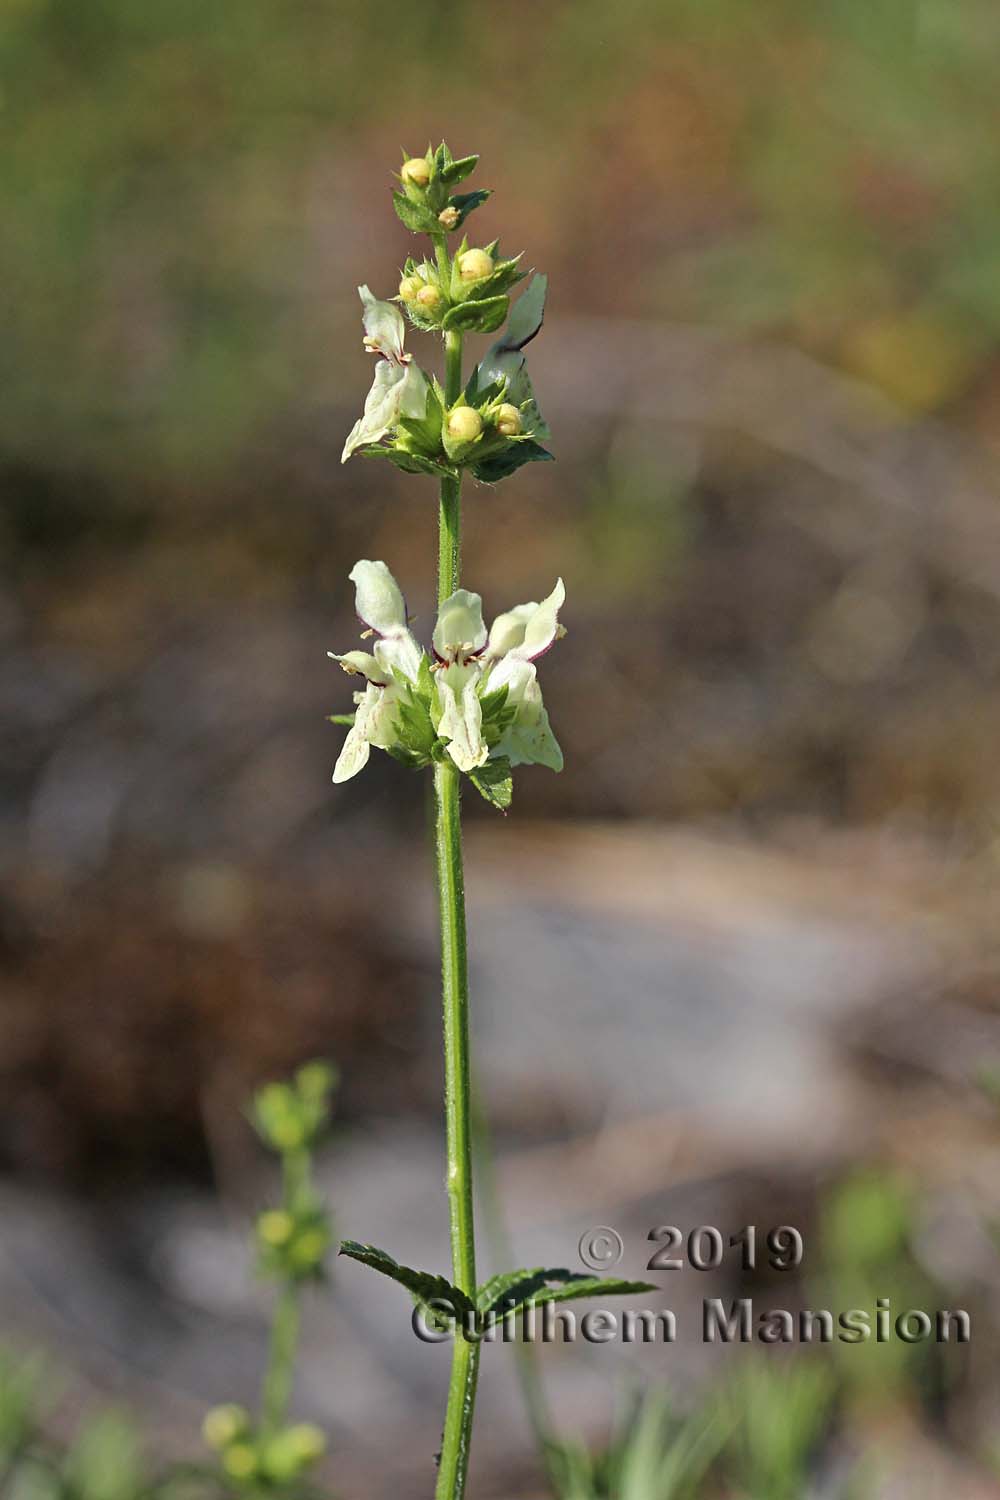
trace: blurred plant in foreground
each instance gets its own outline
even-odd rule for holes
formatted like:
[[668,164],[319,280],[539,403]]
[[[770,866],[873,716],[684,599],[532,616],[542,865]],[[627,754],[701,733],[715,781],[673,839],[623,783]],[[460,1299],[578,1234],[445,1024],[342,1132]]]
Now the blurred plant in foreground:
[[636,1403],[606,1451],[593,1456],[581,1443],[555,1441],[549,1444],[548,1465],[552,1481],[560,1500],[698,1500],[704,1482],[720,1450],[727,1430],[721,1413],[698,1413],[684,1419],[673,1412],[666,1394],[659,1390],[650,1392]]
[[281,1206],[261,1212],[255,1228],[260,1272],[279,1283],[259,1419],[233,1403],[210,1409],[202,1426],[206,1442],[219,1453],[219,1465],[171,1464],[153,1479],[146,1472],[137,1431],[126,1416],[108,1409],[82,1424],[68,1446],[55,1442],[45,1430],[54,1401],[52,1373],[40,1358],[19,1359],[0,1351],[0,1492],[21,1500],[165,1500],[169,1497],[212,1497],[236,1493],[245,1497],[293,1495],[300,1500],[313,1493],[304,1480],[305,1473],[325,1452],[325,1436],[313,1423],[287,1423],[298,1337],[300,1297],[305,1283],[322,1279],[331,1236],[329,1219],[311,1184],[311,1154],[327,1128],[337,1073],[328,1063],[312,1062],[299,1069],[291,1083],[269,1083],[255,1095],[251,1116],[262,1142],[281,1157],[284,1188]]
[[330,1220],[312,1185],[311,1155],[328,1126],[331,1096],[338,1082],[336,1070],[326,1063],[312,1062],[299,1069],[291,1083],[269,1083],[258,1091],[252,1105],[252,1121],[262,1142],[281,1159],[283,1191],[281,1206],[261,1211],[256,1226],[259,1271],[279,1285],[273,1317],[270,1350],[258,1420],[236,1403],[217,1406],[207,1413],[203,1426],[205,1441],[219,1453],[222,1473],[229,1487],[242,1494],[304,1493],[303,1475],[325,1453],[326,1441],[322,1430],[310,1423],[287,1423],[299,1334],[301,1293],[307,1282],[322,1280],[331,1240]]
[[728,1412],[734,1436],[725,1463],[737,1492],[752,1500],[799,1500],[807,1491],[811,1460],[827,1429],[836,1389],[836,1376],[829,1366],[797,1360],[792,1366],[759,1360],[748,1365],[731,1382],[722,1399],[723,1409]]
[[158,1480],[151,1480],[146,1472],[137,1431],[124,1414],[108,1409],[82,1421],[68,1445],[60,1445],[47,1436],[46,1425],[59,1390],[51,1370],[40,1357],[19,1358],[10,1352],[0,1352],[0,1492],[20,1500],[137,1500],[141,1497],[164,1497],[174,1492],[183,1471],[169,1471]]

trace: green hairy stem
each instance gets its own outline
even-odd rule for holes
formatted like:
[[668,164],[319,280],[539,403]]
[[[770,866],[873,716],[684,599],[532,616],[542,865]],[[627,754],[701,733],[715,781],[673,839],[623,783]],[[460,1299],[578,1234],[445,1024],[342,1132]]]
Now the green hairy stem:
[[[440,908],[448,1198],[453,1282],[474,1300],[476,1291],[469,1046],[467,943],[461,830],[460,773],[450,760],[437,763],[434,770],[436,866]],[[479,1347],[456,1329],[453,1344],[453,1360],[435,1500],[460,1500],[465,1489],[479,1362]],[[439,605],[458,587],[460,567],[460,480],[441,480],[439,520]],[[457,399],[462,389],[462,335],[454,331],[445,335],[446,376],[445,389],[449,405]]]

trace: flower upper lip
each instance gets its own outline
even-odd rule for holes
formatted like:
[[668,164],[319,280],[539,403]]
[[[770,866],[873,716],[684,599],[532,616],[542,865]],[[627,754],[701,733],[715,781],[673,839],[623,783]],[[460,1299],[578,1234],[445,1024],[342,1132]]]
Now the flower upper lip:
[[425,413],[428,388],[426,378],[404,347],[405,324],[399,309],[390,303],[375,299],[366,285],[358,288],[363,307],[364,347],[377,358],[372,386],[365,403],[364,413],[354,425],[345,443],[342,455],[344,463],[359,446],[379,443],[397,424],[401,417],[421,417]]

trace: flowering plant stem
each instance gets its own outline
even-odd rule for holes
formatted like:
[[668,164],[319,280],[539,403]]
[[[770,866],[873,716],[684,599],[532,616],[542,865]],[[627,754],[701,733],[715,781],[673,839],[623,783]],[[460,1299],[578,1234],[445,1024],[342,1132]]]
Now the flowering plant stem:
[[[439,526],[438,607],[459,587],[461,536],[461,478],[442,478],[440,487]],[[456,401],[462,390],[462,334],[457,332],[448,332],[445,336],[445,393],[450,404]]]
[[273,1315],[268,1363],[263,1387],[261,1431],[271,1435],[281,1429],[287,1417],[293,1382],[300,1322],[299,1295],[297,1285],[290,1281],[280,1291]]
[[[261,1431],[269,1435],[277,1433],[286,1421],[291,1398],[300,1329],[300,1287],[296,1280],[289,1276],[281,1285],[273,1315],[267,1367],[263,1385],[261,1407]],[[293,1213],[309,1191],[309,1158],[305,1148],[294,1148],[282,1152],[282,1174],[284,1203],[287,1210]]]
[[[451,759],[434,765],[436,866],[440,909],[448,1192],[453,1283],[474,1301],[476,1294],[469,1041],[467,943],[461,829],[460,774]],[[437,1500],[459,1500],[464,1493],[479,1365],[479,1344],[466,1338],[459,1327],[453,1340],[453,1359],[436,1494]],[[439,606],[458,588],[460,567],[460,479],[441,480],[439,516]],[[445,389],[449,403],[456,401],[462,390],[462,335],[454,331],[445,335],[446,376]]]

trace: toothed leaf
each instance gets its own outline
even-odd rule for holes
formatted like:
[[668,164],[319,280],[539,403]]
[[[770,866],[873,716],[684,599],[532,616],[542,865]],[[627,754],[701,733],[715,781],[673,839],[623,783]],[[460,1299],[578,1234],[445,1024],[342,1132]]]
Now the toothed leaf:
[[512,803],[513,785],[510,763],[505,757],[500,757],[495,760],[488,760],[482,765],[469,773],[469,778],[482,797],[493,806],[505,813]]
[[538,1306],[551,1302],[562,1302],[596,1296],[643,1294],[657,1289],[652,1284],[615,1278],[607,1278],[571,1272],[564,1268],[535,1268],[518,1272],[505,1273],[484,1284],[477,1292],[477,1305],[481,1314],[516,1311],[523,1307]]
[[403,1286],[420,1305],[446,1301],[458,1317],[474,1311],[474,1305],[468,1296],[444,1277],[429,1272],[416,1270],[400,1264],[378,1247],[345,1240],[341,1245],[339,1253],[372,1268]]
[[453,195],[449,200],[449,206],[455,209],[459,216],[455,229],[463,224],[470,213],[486,202],[491,195],[491,190],[480,189],[469,193]]
[[505,448],[483,459],[472,467],[474,477],[484,483],[495,483],[507,477],[526,463],[538,461],[553,461],[553,455],[531,438],[512,442]]
[[404,472],[441,477],[456,478],[458,472],[456,468],[420,454],[411,453],[401,449],[374,444],[363,447],[357,450],[361,455],[387,459]]
[[408,229],[415,233],[439,233],[441,228],[433,212],[422,203],[415,202],[396,190],[393,194],[393,203],[398,217]]
[[440,168],[440,179],[451,187],[462,181],[472,173],[479,160],[479,155],[472,155],[464,158],[450,160]]

